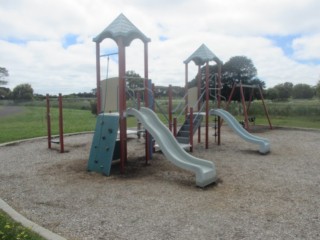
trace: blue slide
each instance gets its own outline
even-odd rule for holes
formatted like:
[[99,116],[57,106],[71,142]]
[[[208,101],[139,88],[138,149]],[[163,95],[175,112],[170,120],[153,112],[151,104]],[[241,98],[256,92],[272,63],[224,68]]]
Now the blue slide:
[[211,162],[203,159],[197,158],[189,154],[181,147],[167,127],[163,124],[155,113],[151,110],[147,108],[141,108],[140,111],[130,107],[127,111],[127,115],[132,115],[139,119],[145,128],[153,137],[163,152],[167,159],[177,166],[181,168],[195,173],[196,177],[196,185],[200,187],[204,187],[216,181],[216,172],[214,164]]
[[254,144],[258,144],[259,146],[259,152],[262,154],[266,154],[271,151],[270,150],[270,144],[268,139],[256,136],[251,134],[243,128],[243,126],[228,112],[222,109],[211,109],[210,111],[210,115],[216,115],[220,117],[227,122],[228,126],[238,135],[245,140]]

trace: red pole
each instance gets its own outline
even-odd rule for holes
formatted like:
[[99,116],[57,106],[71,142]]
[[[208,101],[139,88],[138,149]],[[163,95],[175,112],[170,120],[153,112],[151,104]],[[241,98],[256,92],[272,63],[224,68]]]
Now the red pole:
[[[140,110],[141,104],[141,98],[139,90],[137,93],[137,101],[138,107],[137,105],[138,110]],[[141,129],[141,123],[139,120],[137,126],[138,131],[142,130]],[[138,138],[139,140],[141,137],[141,135],[139,131]]]
[[100,43],[96,42],[96,88],[97,106],[97,114],[100,114],[101,110],[101,103],[100,82],[101,77],[100,74]]
[[249,102],[248,103],[247,110],[249,113],[249,110],[253,96],[254,92],[254,89],[253,86],[250,94]]
[[248,118],[246,106],[245,102],[245,98],[244,96],[242,83],[240,81],[240,90],[242,103],[243,109],[245,120],[245,129],[249,130],[247,129],[249,129]]
[[[222,107],[221,106],[221,86],[222,88],[221,79],[221,71],[222,63],[223,62],[219,61],[218,66],[218,108]],[[218,145],[222,144],[221,143],[221,119],[222,118],[218,117]]]
[[271,130],[273,129],[269,115],[268,111],[266,107],[266,104],[265,104],[261,88],[259,85],[259,90],[263,105],[264,109],[265,112],[268,120],[269,126]]
[[190,152],[194,151],[193,150],[193,109],[191,106],[190,111],[190,119],[189,117],[190,125],[190,133],[189,137],[190,147]]
[[172,85],[169,85],[168,93],[169,97],[168,109],[169,123],[169,129],[172,133]]
[[229,106],[231,101],[236,87],[236,83],[234,83],[230,94],[228,100],[226,107],[226,111],[227,110]]
[[60,153],[64,153],[64,144],[63,127],[63,113],[62,96],[60,92],[59,94],[59,130],[60,146]]
[[[198,103],[198,107],[197,111],[199,112],[201,107],[201,103],[199,99],[201,95],[201,79],[202,81],[201,68],[199,64],[198,67],[198,80],[197,84],[198,96],[197,95]],[[198,143],[202,142],[201,141],[201,124],[198,128]]]
[[155,111],[155,86],[153,82],[152,84],[152,95],[153,93],[152,100],[153,98],[152,104],[153,102],[152,107],[153,111]]
[[176,116],[173,120],[173,132],[175,138],[177,135],[177,119]]
[[46,105],[47,115],[46,113],[47,119],[47,128],[48,144],[48,148],[51,149],[51,122],[50,107],[50,103],[49,94],[47,94],[46,97]]
[[209,65],[207,61],[206,64],[206,90],[205,88],[206,94],[206,110],[205,125],[206,123],[205,130],[205,137],[206,135],[205,144],[207,150],[209,146],[209,133],[208,135],[209,129]]
[[185,107],[186,105],[185,114],[185,119],[187,118],[188,112],[188,65],[186,62],[185,67]]
[[125,83],[125,47],[123,43],[123,39],[119,38],[118,42],[119,56],[119,111],[120,121],[119,119],[120,125],[120,172],[123,173],[125,172],[125,163],[127,158],[126,141],[126,118],[124,113],[126,110],[126,104]]
[[[145,87],[144,93],[145,107],[149,108],[149,96],[148,72],[148,44],[146,41],[144,44],[144,89]],[[150,146],[149,139],[149,134],[150,133],[146,132],[145,139],[145,163],[148,164],[148,161],[150,157],[150,153],[149,150]]]

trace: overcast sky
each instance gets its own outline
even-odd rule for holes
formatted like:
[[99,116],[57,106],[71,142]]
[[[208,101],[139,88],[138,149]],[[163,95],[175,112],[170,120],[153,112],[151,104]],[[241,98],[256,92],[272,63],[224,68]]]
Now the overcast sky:
[[[272,87],[277,84],[287,82],[315,85],[320,78],[320,0],[314,0],[160,0],[9,0],[0,0],[0,66],[9,70],[8,87],[12,89],[17,85],[23,83],[30,83],[36,93],[46,94],[89,92],[95,87],[95,43],[91,40],[110,24],[121,12],[152,41],[149,44],[149,76],[156,85],[184,85],[184,61],[203,43],[224,63],[234,56],[246,56],[252,60],[258,71],[258,77],[265,82],[267,87]],[[143,43],[136,39],[127,49],[127,70],[132,70],[143,76]],[[107,39],[102,42],[102,53],[110,53],[117,51],[117,47],[113,40]],[[109,77],[116,76],[118,72],[117,59],[114,55],[109,62]],[[189,79],[193,78],[197,70],[195,64],[189,63]],[[104,78],[107,74],[107,58],[103,58],[101,74]]]

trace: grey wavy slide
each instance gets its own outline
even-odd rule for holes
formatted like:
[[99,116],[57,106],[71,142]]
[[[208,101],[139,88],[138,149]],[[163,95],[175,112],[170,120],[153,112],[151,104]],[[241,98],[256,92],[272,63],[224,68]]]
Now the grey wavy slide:
[[251,134],[243,128],[243,127],[233,116],[233,115],[226,111],[222,109],[211,109],[209,114],[212,115],[216,115],[220,117],[227,122],[228,126],[238,135],[245,140],[254,144],[258,144],[259,146],[259,152],[262,154],[266,154],[270,152],[270,143],[268,139],[256,136]]
[[195,173],[196,177],[196,185],[200,187],[204,187],[216,181],[216,171],[215,166],[212,162],[203,159],[197,158],[187,153],[180,145],[166,126],[164,125],[153,111],[147,108],[142,108],[139,110],[133,108],[129,108],[126,113],[128,115],[132,115],[139,119],[142,124],[145,128],[153,137],[157,143],[168,160],[172,162],[175,165],[181,168]]

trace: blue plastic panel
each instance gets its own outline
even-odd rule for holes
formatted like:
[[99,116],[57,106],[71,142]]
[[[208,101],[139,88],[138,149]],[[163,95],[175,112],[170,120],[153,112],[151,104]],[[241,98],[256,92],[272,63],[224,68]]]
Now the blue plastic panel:
[[119,116],[116,114],[107,114],[100,114],[97,118],[95,131],[91,147],[90,154],[87,167],[87,170],[97,172],[109,176],[111,168],[112,161],[117,154],[114,155],[115,146],[116,146],[118,128],[119,126]]

